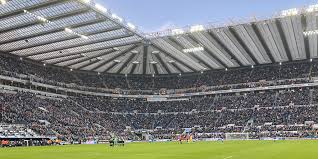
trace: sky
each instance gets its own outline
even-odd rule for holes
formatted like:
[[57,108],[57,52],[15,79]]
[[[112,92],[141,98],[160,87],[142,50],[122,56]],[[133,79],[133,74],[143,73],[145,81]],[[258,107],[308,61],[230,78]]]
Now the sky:
[[265,17],[269,17],[282,10],[293,8],[299,8],[318,3],[318,0],[95,0],[95,2],[101,4],[112,12],[122,17],[127,21],[132,23],[138,27],[138,29],[146,33],[165,30],[170,28],[185,27],[183,26],[211,23],[222,23],[231,21],[237,21],[244,18],[256,17],[260,18]]

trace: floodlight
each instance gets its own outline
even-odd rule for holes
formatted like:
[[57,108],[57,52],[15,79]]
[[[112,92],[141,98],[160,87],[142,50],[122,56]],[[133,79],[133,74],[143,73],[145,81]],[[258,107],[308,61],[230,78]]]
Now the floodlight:
[[132,50],[131,53],[132,53],[136,54],[140,52],[136,50]]
[[95,6],[95,8],[99,10],[99,11],[106,12],[108,11],[106,8],[101,5],[96,3]]
[[136,28],[136,26],[131,23],[127,23],[127,26],[132,29],[135,30]]
[[157,64],[157,62],[156,61],[152,61],[149,63],[153,64]]
[[197,47],[193,48],[183,49],[183,52],[186,53],[195,52],[204,51],[204,48],[202,47]]
[[83,1],[85,3],[90,3],[92,1],[90,0],[80,0]]
[[123,19],[115,14],[112,14],[112,18],[116,19],[121,22],[123,21]]
[[40,16],[36,16],[38,17],[36,18],[42,22],[47,22],[49,21],[45,18]]
[[84,39],[88,39],[88,37],[84,35],[80,35],[80,37]]
[[311,5],[305,10],[308,12],[314,12],[318,10],[318,4],[314,4],[316,5]]
[[318,30],[313,30],[311,31],[307,31],[303,32],[304,36],[317,35],[318,34]]
[[299,11],[298,10],[297,8],[291,8],[293,9],[283,10],[281,13],[281,15],[284,16],[290,16],[297,15]]
[[4,5],[5,4],[7,3],[6,0],[0,0],[0,4]]
[[69,33],[73,33],[73,31],[71,29],[67,28],[65,28],[65,31]]
[[196,26],[192,26],[190,29],[190,32],[196,32],[203,31],[204,30],[204,26],[202,25],[194,25]]
[[173,35],[177,35],[184,34],[184,30],[180,29],[173,29],[172,32]]

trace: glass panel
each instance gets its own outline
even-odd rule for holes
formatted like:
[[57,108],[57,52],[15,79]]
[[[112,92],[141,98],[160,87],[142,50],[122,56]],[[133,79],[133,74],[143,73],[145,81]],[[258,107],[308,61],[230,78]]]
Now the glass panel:
[[54,21],[52,22],[54,23],[48,23],[44,25],[38,24],[39,25],[34,25],[26,28],[15,30],[8,32],[4,33],[0,33],[0,42],[2,42],[15,39],[15,38],[24,37],[36,34],[44,33],[50,31],[58,29],[63,29],[66,27],[85,22],[96,20],[98,19],[95,12],[87,12],[89,13],[85,13],[74,16],[68,17]]
[[4,5],[0,5],[0,16],[13,12],[17,10],[21,10],[21,11],[26,8],[36,5],[48,2],[51,0],[13,0],[8,2]]
[[[1,48],[5,48],[3,51],[19,49],[19,48],[23,48],[38,45],[36,44],[46,43],[52,41],[60,41],[64,39],[66,40],[69,38],[80,38],[77,35],[68,33],[64,31],[60,31],[62,32],[58,32],[50,34],[40,36],[32,38],[29,38],[27,43],[25,40],[22,40],[6,44],[2,45],[0,45]],[[104,30],[109,28],[112,27],[112,28],[116,26],[117,25],[113,23],[108,21],[109,22],[104,22],[100,23],[73,29],[72,30],[80,34],[87,35],[94,33],[94,32]]]
[[[72,40],[64,41],[46,45],[42,45],[37,47],[21,50],[15,51],[12,53],[17,54],[27,55],[29,54],[38,53],[65,47],[70,47],[78,45],[78,46],[83,45],[82,47],[86,47],[88,46],[84,44],[86,44],[91,41],[104,40],[105,40],[118,37],[125,35],[126,35],[126,31],[122,29],[123,30],[109,32],[95,35],[91,36],[89,36],[89,39],[77,38]],[[69,50],[75,50],[73,49],[66,49]]]

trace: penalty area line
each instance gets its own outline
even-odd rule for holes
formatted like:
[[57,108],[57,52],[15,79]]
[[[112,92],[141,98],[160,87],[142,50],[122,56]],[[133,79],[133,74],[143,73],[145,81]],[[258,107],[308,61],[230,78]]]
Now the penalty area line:
[[229,156],[225,158],[223,159],[229,159],[233,157],[234,156]]

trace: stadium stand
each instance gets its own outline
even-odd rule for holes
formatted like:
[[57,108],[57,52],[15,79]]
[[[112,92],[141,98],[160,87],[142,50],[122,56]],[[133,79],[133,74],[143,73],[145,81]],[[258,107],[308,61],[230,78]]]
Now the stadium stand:
[[[20,91],[13,93],[1,93],[1,122],[12,124],[20,123],[35,131],[38,135],[55,136],[63,136],[64,139],[93,137],[108,138],[112,132],[122,134],[129,127],[134,130],[148,129],[155,130],[155,136],[165,137],[172,132],[177,133],[184,128],[193,128],[198,134],[207,133],[212,136],[218,134],[224,137],[224,133],[245,131],[251,133],[253,138],[274,136],[297,137],[306,137],[314,135],[313,126],[317,120],[317,87],[302,87],[265,90],[261,91],[245,91],[234,93],[224,93],[173,99],[169,101],[148,101],[144,99],[104,97],[93,95],[78,94],[70,95],[65,98],[53,97]],[[309,83],[312,76],[309,68],[316,64],[306,62],[297,64],[288,64],[276,67],[282,69],[266,80],[274,81],[271,85],[292,85],[292,83]],[[33,64],[10,58],[10,66],[3,59],[1,68],[5,68],[3,76],[16,77],[27,74],[26,79],[31,77],[38,78],[49,78],[52,70],[57,71],[53,68],[45,67],[37,67]],[[251,88],[246,86],[261,79],[261,74],[270,68],[265,66],[254,68],[253,73],[258,75],[242,77],[245,81],[236,82],[235,89]],[[245,71],[250,72],[250,68],[238,70],[238,73],[234,71],[225,72],[225,76],[230,80]],[[63,71],[64,77],[72,77],[81,73]],[[46,82],[55,86],[59,86],[55,80],[61,83],[67,81],[51,78],[51,82]],[[225,85],[216,90],[226,90],[232,88],[231,84]],[[210,78],[200,78],[201,83],[208,82]],[[38,91],[44,92],[48,90],[32,88]],[[118,81],[116,77],[108,80]],[[255,89],[264,85],[255,85]],[[82,81],[78,85],[87,83]],[[209,73],[202,75],[208,77]],[[287,81],[276,82],[283,79]],[[168,82],[181,82],[180,80]],[[37,71],[32,73],[28,70]],[[15,70],[9,73],[8,70]],[[160,127],[160,131],[155,129]],[[97,78],[100,76],[92,76]]]
[[[317,48],[317,43],[304,38],[292,41],[287,37],[286,26],[281,24],[287,16],[280,17],[271,29],[277,36],[265,36],[268,31],[267,21],[255,21],[253,25],[237,24],[247,28],[244,33],[254,35],[248,39],[239,34],[241,29],[236,27],[208,28],[204,30],[189,29],[188,34],[150,37],[146,38],[137,31],[117,22],[81,1],[55,1],[41,0],[32,4],[26,1],[16,13],[0,13],[0,22],[4,21],[4,17],[13,18],[20,13],[30,16],[43,13],[44,9],[59,10],[46,19],[38,15],[36,21],[31,21],[25,26],[20,26],[15,19],[13,26],[3,26],[0,33],[0,99],[1,113],[0,138],[25,138],[40,139],[32,145],[47,145],[49,138],[54,137],[62,141],[79,143],[94,138],[101,140],[109,140],[114,133],[126,140],[143,140],[139,133],[148,132],[158,139],[172,139],[188,128],[198,138],[225,138],[227,133],[249,133],[252,139],[283,137],[288,138],[310,138],[317,137],[318,119],[318,62],[311,47]],[[200,55],[184,54],[195,48],[186,49],[185,44],[200,43]],[[74,30],[88,32],[84,35],[65,27],[57,27],[75,25]],[[65,18],[76,18],[82,15],[89,18],[79,18],[84,21],[75,20],[68,22]],[[300,27],[293,30],[302,36],[304,29]],[[13,0],[8,2],[10,8],[18,3]],[[58,32],[60,39],[54,39],[53,34]],[[22,33],[14,36],[12,31],[18,30]],[[29,31],[20,31],[26,29],[37,31],[33,34]],[[298,23],[303,24],[307,17],[303,15],[304,19]],[[270,42],[277,44],[269,48]],[[66,21],[64,23],[57,21],[61,19]],[[42,28],[35,30],[35,26]],[[249,42],[254,45],[244,44]],[[54,19],[50,23],[48,19]],[[101,23],[104,25],[94,26]],[[20,145],[25,143],[12,144]]]

